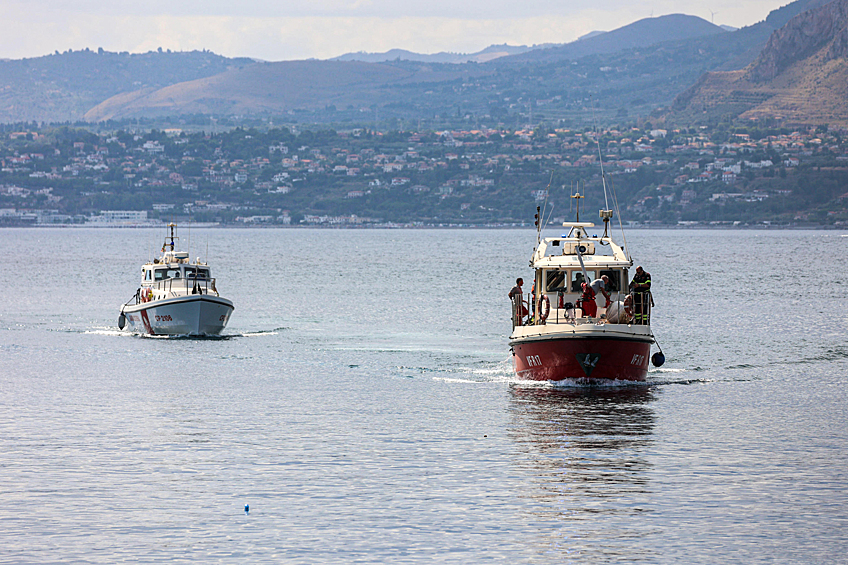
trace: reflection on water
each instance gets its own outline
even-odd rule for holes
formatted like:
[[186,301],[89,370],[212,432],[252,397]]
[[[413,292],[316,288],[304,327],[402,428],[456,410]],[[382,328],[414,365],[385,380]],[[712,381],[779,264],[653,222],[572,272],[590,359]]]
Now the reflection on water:
[[581,387],[570,389],[512,388],[509,407],[512,422],[510,436],[516,448],[515,462],[532,480],[519,495],[532,501],[532,520],[542,522],[540,550],[546,552],[553,550],[561,557],[583,562],[622,557],[631,562],[650,559],[656,555],[643,541],[650,528],[647,522],[652,486],[647,476],[650,466],[644,451],[651,445],[655,416],[650,404],[654,399],[654,392],[648,387],[600,388]]

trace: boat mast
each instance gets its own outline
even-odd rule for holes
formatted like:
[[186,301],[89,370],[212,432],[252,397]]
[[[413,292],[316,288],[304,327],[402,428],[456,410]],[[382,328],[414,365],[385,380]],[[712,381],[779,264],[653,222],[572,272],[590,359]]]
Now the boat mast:
[[[571,198],[576,199],[576,221],[579,222],[579,200],[585,198],[585,196],[580,194],[579,191],[579,185],[578,183],[578,188],[576,193],[571,196]],[[584,188],[584,194],[585,192],[585,186]]]
[[[170,244],[166,241],[165,246],[170,245],[170,249],[173,252],[175,248],[175,244],[174,242],[175,236],[175,232],[176,224],[172,222],[167,225],[170,229]],[[166,236],[166,240],[169,238]]]
[[[608,237],[608,223],[612,216],[612,212],[608,203],[606,178],[603,163],[603,158],[599,139],[600,134],[596,119],[594,101],[592,101],[592,112],[594,136],[598,152],[605,200],[605,209],[600,212],[601,217],[605,223],[605,237]],[[626,236],[624,234],[620,208],[618,207],[617,198],[613,187],[613,194],[616,211],[618,215],[624,246],[625,255],[630,258],[627,248]]]

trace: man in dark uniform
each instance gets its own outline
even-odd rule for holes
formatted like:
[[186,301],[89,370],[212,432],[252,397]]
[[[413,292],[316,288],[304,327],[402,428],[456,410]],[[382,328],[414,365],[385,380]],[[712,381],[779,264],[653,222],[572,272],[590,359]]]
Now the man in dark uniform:
[[633,296],[634,316],[636,325],[644,325],[648,324],[649,316],[649,305],[648,303],[651,299],[650,293],[651,283],[651,275],[642,268],[642,266],[638,266],[634,277],[629,286]]

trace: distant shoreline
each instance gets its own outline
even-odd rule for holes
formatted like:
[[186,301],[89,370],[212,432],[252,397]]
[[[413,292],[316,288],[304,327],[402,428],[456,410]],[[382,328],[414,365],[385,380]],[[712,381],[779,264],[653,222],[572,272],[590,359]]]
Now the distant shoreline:
[[[518,229],[535,230],[534,226],[498,225],[471,225],[465,224],[431,225],[384,224],[372,225],[304,225],[292,226],[270,225],[240,225],[209,223],[199,223],[195,224],[180,224],[181,227],[228,229],[299,230],[324,229],[335,230],[412,230],[473,229],[495,230]],[[848,231],[848,226],[818,225],[704,225],[636,225],[625,228],[628,230],[649,230],[653,229],[668,230],[753,230],[772,231],[779,230]],[[154,226],[148,225],[142,226],[130,225],[126,226],[116,225],[107,226],[101,225],[73,225],[69,224],[53,225],[46,224],[38,225],[20,225],[0,226],[0,229],[89,229],[106,230],[110,229],[125,230],[161,229],[168,226],[164,224]]]

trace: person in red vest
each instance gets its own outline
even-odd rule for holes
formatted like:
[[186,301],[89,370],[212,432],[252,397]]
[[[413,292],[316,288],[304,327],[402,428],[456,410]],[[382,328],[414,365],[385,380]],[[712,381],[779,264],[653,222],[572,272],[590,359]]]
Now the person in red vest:
[[582,286],[583,293],[581,297],[581,306],[584,316],[591,317],[596,317],[597,313],[597,305],[595,299],[599,292],[605,296],[606,302],[605,307],[610,306],[610,296],[606,289],[609,287],[609,279],[607,275],[603,275],[600,279],[593,280],[591,284],[583,283]]

